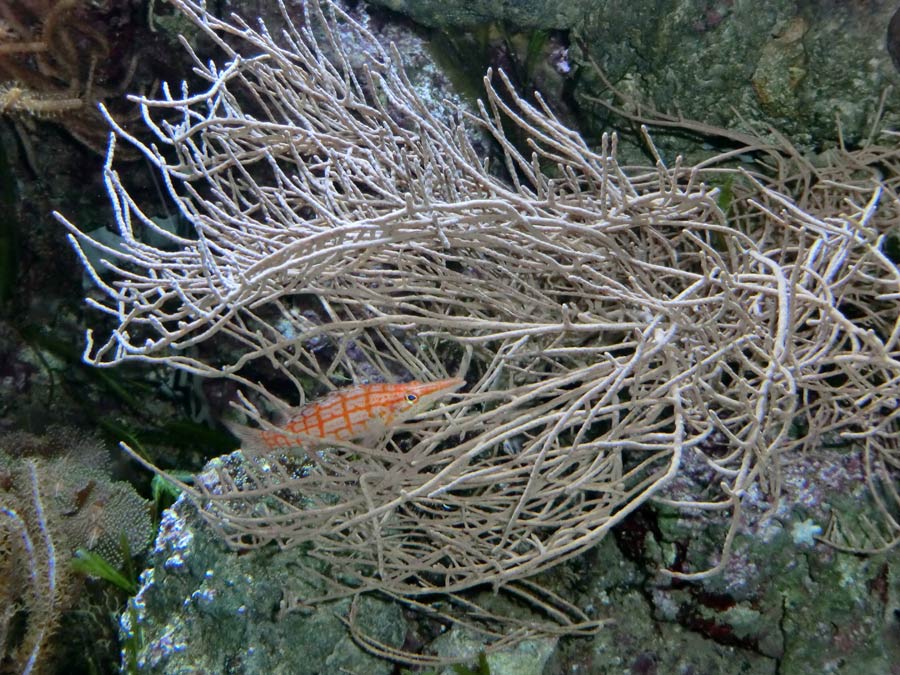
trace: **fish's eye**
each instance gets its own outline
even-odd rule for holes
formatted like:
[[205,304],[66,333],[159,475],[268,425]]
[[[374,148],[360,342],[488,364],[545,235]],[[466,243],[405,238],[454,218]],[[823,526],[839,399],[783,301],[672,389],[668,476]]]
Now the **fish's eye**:
[[406,397],[407,401],[413,403],[411,402],[415,402],[418,398],[417,395],[413,393],[409,393]]

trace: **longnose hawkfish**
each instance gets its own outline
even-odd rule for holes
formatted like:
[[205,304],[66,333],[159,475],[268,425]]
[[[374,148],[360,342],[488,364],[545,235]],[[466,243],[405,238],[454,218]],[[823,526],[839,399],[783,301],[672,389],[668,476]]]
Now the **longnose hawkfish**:
[[466,381],[460,378],[451,378],[430,382],[413,381],[405,383],[373,383],[342,388],[308,404],[286,412],[274,429],[259,429],[226,422],[226,427],[241,440],[243,449],[263,453],[281,452],[310,443],[322,444],[331,441],[348,441],[372,436],[400,422],[426,411],[441,397],[460,388]]

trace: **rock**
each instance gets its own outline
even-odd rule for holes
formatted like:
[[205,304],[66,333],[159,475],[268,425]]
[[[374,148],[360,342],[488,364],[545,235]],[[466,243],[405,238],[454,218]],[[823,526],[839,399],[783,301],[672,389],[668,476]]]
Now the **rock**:
[[[486,662],[490,675],[542,675],[544,668],[557,645],[558,639],[546,637],[534,639],[525,640],[507,649],[480,657]],[[463,628],[456,627],[434,640],[433,645],[439,656],[447,658],[467,658],[474,662],[478,660],[480,654],[484,653],[485,647],[483,640]],[[452,668],[448,668],[442,671],[442,675],[453,675],[459,671]]]
[[573,65],[574,98],[580,103],[585,127],[592,135],[622,123],[591,98],[613,101],[607,85],[598,74],[598,68],[635,105],[715,126],[761,132],[773,126],[797,145],[817,147],[834,145],[838,139],[837,118],[845,141],[853,145],[868,136],[885,90],[884,127],[891,128],[900,121],[900,91],[897,72],[884,43],[895,6],[883,0],[861,3],[830,1],[803,5],[783,0],[669,0],[664,7],[656,0],[579,0],[563,3],[545,1],[484,3],[471,0],[375,0],[424,24],[459,33],[460,26],[472,27],[496,21],[512,30],[570,30],[569,56]]
[[[296,570],[310,566],[297,560],[307,555],[300,546],[285,550],[267,548],[240,554],[228,549],[199,517],[194,507],[182,497],[164,514],[149,568],[141,576],[141,588],[122,616],[121,627],[125,665],[132,662],[139,673],[266,673],[274,675],[303,675],[344,672],[390,675],[394,664],[369,655],[354,643],[340,617],[348,616],[352,600],[347,598],[321,603],[309,608],[302,602],[323,593],[324,584]],[[356,623],[370,636],[395,648],[402,646],[407,627],[400,606],[370,597],[358,598]]]

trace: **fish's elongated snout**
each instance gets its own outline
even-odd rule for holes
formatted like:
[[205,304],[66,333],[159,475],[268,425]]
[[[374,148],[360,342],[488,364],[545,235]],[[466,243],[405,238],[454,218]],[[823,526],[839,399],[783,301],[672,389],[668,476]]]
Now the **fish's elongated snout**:
[[446,394],[455,391],[464,385],[467,382],[461,378],[450,378],[431,382],[422,382],[416,383],[413,387],[413,392],[420,397],[425,397],[437,394]]

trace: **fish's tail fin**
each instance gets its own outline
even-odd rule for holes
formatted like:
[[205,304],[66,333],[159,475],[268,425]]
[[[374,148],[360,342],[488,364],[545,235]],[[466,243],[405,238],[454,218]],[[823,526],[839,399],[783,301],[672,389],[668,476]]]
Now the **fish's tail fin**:
[[221,419],[222,423],[232,435],[236,437],[240,443],[240,448],[245,454],[252,455],[260,455],[264,454],[270,450],[264,441],[261,429],[253,428],[228,419]]
[[299,436],[287,431],[272,431],[265,429],[251,427],[229,420],[223,419],[222,423],[239,441],[242,452],[249,457],[269,456],[275,453],[280,453],[298,456],[306,456],[304,451]]

